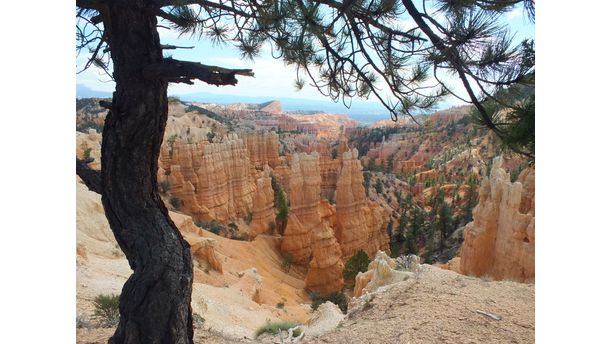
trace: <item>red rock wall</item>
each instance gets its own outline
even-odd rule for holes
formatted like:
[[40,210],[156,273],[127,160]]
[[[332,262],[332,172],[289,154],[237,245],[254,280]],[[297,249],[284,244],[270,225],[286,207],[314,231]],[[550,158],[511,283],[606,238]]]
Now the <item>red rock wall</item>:
[[358,157],[357,149],[342,154],[342,168],[338,177],[336,195],[336,224],[335,231],[337,239],[342,249],[342,257],[344,262],[360,249],[364,249],[369,256],[373,257],[377,250],[389,251],[389,240],[385,227],[386,223],[383,209],[372,202],[367,202],[363,180],[362,167]]
[[183,203],[180,210],[191,215],[197,220],[215,220],[226,223],[237,218],[244,218],[252,207],[253,196],[256,188],[246,147],[243,140],[238,138],[235,134],[225,138],[222,143],[209,143],[205,141],[190,143],[177,139],[173,144],[165,143],[162,147],[160,162],[159,180],[168,180],[170,184],[170,195],[179,199]]
[[533,282],[535,278],[535,168],[529,168],[523,171],[515,183],[511,183],[509,174],[501,167],[503,159],[499,157],[494,159],[493,166],[489,177],[483,179],[479,193],[479,202],[473,211],[474,221],[468,224],[464,232],[464,241],[461,251],[461,270],[464,274],[478,276],[488,276],[498,280],[507,279],[522,282]]

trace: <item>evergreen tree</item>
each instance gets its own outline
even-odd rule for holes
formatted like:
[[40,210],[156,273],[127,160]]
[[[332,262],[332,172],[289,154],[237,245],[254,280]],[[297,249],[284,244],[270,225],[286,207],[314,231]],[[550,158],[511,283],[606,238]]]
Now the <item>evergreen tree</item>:
[[378,166],[376,164],[375,160],[372,158],[371,157],[368,161],[366,169],[369,171],[376,171],[378,170]]
[[[185,48],[161,43],[157,30],[159,21],[182,34],[208,38],[214,42],[235,44],[243,58],[252,58],[258,55],[266,43],[273,44],[275,56],[297,69],[296,87],[306,85],[301,75],[306,75],[318,90],[333,100],[347,102],[354,97],[366,98],[373,95],[391,114],[393,119],[404,114],[410,117],[433,108],[452,91],[447,82],[438,78],[439,71],[444,70],[458,78],[485,126],[502,138],[510,136],[509,147],[524,153],[514,142],[531,144],[531,105],[515,116],[516,131],[504,129],[477,92],[481,91],[488,101],[511,106],[495,97],[497,90],[519,83],[531,86],[534,80],[533,46],[528,42],[521,46],[513,46],[507,28],[497,23],[499,15],[524,2],[533,21],[534,0],[440,0],[423,7],[420,1],[371,0],[363,1],[295,0],[218,1],[200,0],[77,0],[77,49],[92,53],[84,67],[99,66],[117,85],[111,102],[101,102],[109,110],[104,125],[101,152],[102,168],[99,172],[91,170],[85,161],[77,161],[77,173],[91,190],[100,194],[109,224],[134,273],[125,284],[120,300],[120,322],[110,342],[193,343],[191,300],[193,272],[191,252],[157,193],[157,167],[168,114],[167,83],[193,84],[196,79],[215,86],[236,85],[236,76],[254,76],[250,69],[230,69],[167,57],[164,50]],[[411,26],[399,30],[395,24],[400,21]],[[431,16],[432,10],[442,15]]]
[[394,155],[390,155],[387,159],[386,170],[387,173],[391,173],[393,172],[394,162]]
[[375,189],[378,194],[382,194],[383,192],[383,184],[381,179],[379,178],[378,178],[375,184]]
[[451,207],[447,203],[443,201],[441,206],[439,207],[439,211],[437,219],[437,226],[442,235],[442,238],[445,239],[449,237],[453,233],[454,229],[453,223],[454,223],[452,211]]
[[468,189],[465,196],[465,202],[462,211],[462,223],[466,224],[472,221],[472,214],[473,208],[477,205],[478,201],[477,181],[475,175],[471,174],[468,178]]
[[355,278],[359,272],[364,272],[368,270],[368,266],[370,261],[368,256],[366,252],[361,249],[360,248],[353,256],[349,258],[345,265],[343,272],[343,276],[346,283],[350,285],[354,284]]
[[398,227],[396,237],[396,241],[399,242],[404,242],[406,239],[406,231],[408,230],[409,220],[408,214],[405,210],[401,215],[398,221]]
[[279,184],[274,176],[271,176],[271,180],[272,188],[274,192],[274,203],[276,210],[276,222],[279,233],[282,235],[287,225],[289,213],[289,208],[288,203],[286,199],[285,194],[280,184]]
[[364,186],[365,190],[367,195],[369,196],[369,191],[371,180],[371,173],[367,171],[365,171],[363,172]]

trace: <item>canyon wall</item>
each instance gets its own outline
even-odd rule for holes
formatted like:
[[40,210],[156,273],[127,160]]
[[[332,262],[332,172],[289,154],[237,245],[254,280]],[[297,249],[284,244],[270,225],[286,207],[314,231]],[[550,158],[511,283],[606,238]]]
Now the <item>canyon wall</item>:
[[324,295],[341,289],[343,282],[342,276],[343,264],[341,260],[341,250],[332,230],[322,219],[319,209],[320,205],[321,183],[321,178],[319,166],[319,154],[315,152],[309,155],[304,153],[294,154],[291,160],[291,174],[289,191],[290,213],[288,224],[281,243],[281,251],[286,254],[290,254],[296,264],[308,264],[309,268],[306,278],[306,288]]
[[276,217],[274,203],[274,192],[272,188],[271,181],[270,169],[266,166],[264,171],[260,177],[256,181],[257,188],[253,198],[253,204],[251,216],[250,231],[249,236],[253,238],[260,234],[265,233],[271,234],[276,229],[275,219]]
[[254,172],[251,168],[246,146],[243,140],[232,134],[219,143],[210,143],[206,141],[201,141],[194,143],[185,142],[178,137],[173,141],[167,141],[162,147],[160,158],[160,169],[158,173],[158,180],[169,182],[169,193],[183,204],[179,205],[180,210],[193,216],[195,220],[216,220],[222,222],[227,222],[247,215],[253,204],[253,195],[256,189],[256,185],[252,176]]
[[373,257],[378,250],[389,251],[389,240],[386,230],[386,223],[382,208],[367,199],[363,182],[362,166],[358,158],[358,151],[354,149],[341,154],[341,170],[337,179],[336,202],[336,222],[335,233],[342,250],[343,261],[347,260],[360,249],[364,249],[369,257]]
[[479,202],[473,211],[474,221],[466,225],[460,263],[462,273],[469,275],[482,276],[489,276],[498,280],[506,279],[522,282],[533,282],[535,278],[535,168],[528,168],[523,171],[516,182],[512,183],[509,174],[502,167],[503,159],[498,157],[494,159],[489,178],[483,178],[479,193]]
[[279,156],[279,142],[278,135],[274,132],[262,131],[258,131],[242,135],[243,138],[246,143],[250,160],[254,167],[261,168],[266,164],[271,167],[274,168],[280,165],[281,163]]

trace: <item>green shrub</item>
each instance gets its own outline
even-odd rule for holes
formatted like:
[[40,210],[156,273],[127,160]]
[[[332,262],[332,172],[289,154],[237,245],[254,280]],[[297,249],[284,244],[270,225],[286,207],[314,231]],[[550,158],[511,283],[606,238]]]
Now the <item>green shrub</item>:
[[171,205],[175,208],[173,209],[179,210],[181,208],[182,204],[182,203],[179,199],[175,197],[171,197],[170,200]]
[[248,211],[247,214],[244,219],[247,225],[250,225],[252,221],[253,214],[252,211]]
[[346,295],[341,292],[334,292],[324,298],[326,301],[330,301],[338,306],[343,313],[346,314],[348,307],[348,300],[346,296]]
[[282,256],[283,260],[282,258],[281,268],[287,273],[289,272],[293,263],[293,258],[291,254],[289,253],[283,253]]
[[345,281],[352,285],[353,284],[358,273],[367,271],[370,260],[366,252],[360,249],[351,257],[348,260],[343,271],[343,276]]
[[120,315],[119,310],[119,295],[111,294],[112,295],[99,294],[94,300],[94,316],[103,322],[103,326],[110,327],[116,326],[118,324]]
[[215,136],[215,133],[211,132],[208,132],[207,135],[207,139],[209,143],[212,143]]
[[276,304],[276,307],[279,309],[284,309],[285,304],[283,303],[285,302],[280,302]]
[[199,328],[204,324],[205,320],[202,316],[197,313],[193,313],[192,316],[193,323],[194,327]]
[[321,299],[315,299],[311,304],[311,309],[313,312],[317,310],[319,306],[325,302]]
[[[276,334],[282,331],[286,331],[299,325],[294,323],[284,322],[280,322],[278,323],[269,323],[257,329],[255,333],[256,338],[262,334],[267,333]],[[301,330],[299,327],[292,333],[295,338],[301,334]]]
[[164,180],[160,182],[159,185],[161,192],[164,193],[168,192],[168,191],[170,187],[170,182],[168,180]]
[[346,314],[348,307],[348,299],[344,293],[340,292],[333,292],[327,296],[319,299],[314,299],[311,304],[311,308],[314,312],[322,304],[329,301],[337,305],[342,312]]
[[91,157],[91,153],[92,149],[91,148],[87,148],[86,150],[85,148],[83,155],[84,159],[89,159]]
[[375,191],[379,194],[381,194],[383,191],[383,184],[381,179],[377,179],[375,186]]

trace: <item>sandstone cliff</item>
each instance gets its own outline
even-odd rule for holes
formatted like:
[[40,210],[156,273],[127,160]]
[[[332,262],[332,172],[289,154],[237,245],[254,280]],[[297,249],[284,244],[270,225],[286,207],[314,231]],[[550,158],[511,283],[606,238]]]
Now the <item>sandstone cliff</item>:
[[275,132],[261,131],[250,133],[243,135],[243,139],[245,140],[248,151],[249,158],[254,167],[261,168],[266,164],[271,167],[274,168],[280,165],[281,163],[279,156],[279,141],[278,136]]
[[506,279],[523,282],[534,282],[535,276],[535,168],[529,168],[523,171],[516,182],[510,183],[510,175],[502,168],[503,158],[498,156],[494,160],[489,178],[483,178],[479,193],[479,203],[473,211],[474,221],[468,224],[464,232],[464,241],[461,251],[461,270],[463,274],[479,276],[489,276],[499,280]]
[[270,172],[266,165],[264,172],[256,181],[257,188],[253,198],[253,205],[251,215],[250,231],[249,236],[253,238],[262,233],[270,233],[274,231],[276,227],[275,223],[274,192],[272,188]]
[[159,181],[166,180],[169,184],[169,194],[181,201],[180,210],[191,215],[197,220],[216,220],[225,223],[247,215],[253,204],[253,196],[256,189],[246,147],[243,140],[232,134],[219,143],[210,143],[206,141],[201,141],[193,143],[186,142],[179,138],[167,141],[162,147],[160,162]]
[[301,264],[309,263],[309,269],[306,278],[306,287],[323,295],[341,289],[343,283],[342,276],[343,264],[341,260],[341,250],[331,228],[321,220],[321,215],[319,211],[321,187],[321,178],[319,168],[319,154],[315,152],[310,155],[302,153],[294,155],[291,160],[291,173],[289,195],[291,210],[287,227],[284,234],[280,250],[292,255],[294,263]]
[[364,249],[369,256],[373,257],[378,250],[389,251],[389,240],[386,230],[386,222],[382,208],[372,202],[366,200],[361,163],[358,159],[357,149],[342,154],[342,167],[337,180],[336,201],[336,222],[335,233],[342,250],[343,261],[347,260],[360,249]]

